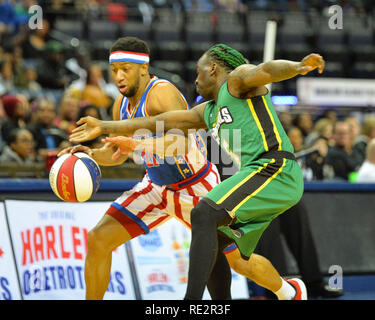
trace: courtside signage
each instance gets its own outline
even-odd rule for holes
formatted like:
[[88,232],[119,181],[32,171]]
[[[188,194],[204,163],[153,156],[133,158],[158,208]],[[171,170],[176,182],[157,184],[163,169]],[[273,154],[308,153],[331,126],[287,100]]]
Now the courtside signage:
[[[131,241],[135,266],[139,284],[142,299],[147,300],[179,300],[183,299],[186,291],[188,275],[189,261],[189,253],[191,237],[191,230],[175,219],[170,219],[158,228],[151,232]],[[248,299],[249,297],[246,278],[232,271],[232,283],[231,290],[233,299]],[[209,300],[210,298],[207,288],[202,299]]]
[[21,298],[20,290],[18,281],[17,276],[16,267],[15,263],[8,230],[4,208],[4,204],[0,201],[0,300],[20,300]]
[[347,106],[356,106],[361,107],[375,106],[375,80],[365,79],[327,78],[312,78],[304,77],[297,79],[297,94],[298,98],[302,104],[318,105]]
[[[25,300],[76,300],[85,298],[84,263],[87,250],[87,233],[93,228],[103,215],[111,203],[101,202],[73,203],[61,202],[6,200],[5,204],[15,255],[22,295]],[[105,295],[103,299],[135,299],[135,295],[126,252],[124,246],[120,246],[113,252],[112,261],[111,280]]]

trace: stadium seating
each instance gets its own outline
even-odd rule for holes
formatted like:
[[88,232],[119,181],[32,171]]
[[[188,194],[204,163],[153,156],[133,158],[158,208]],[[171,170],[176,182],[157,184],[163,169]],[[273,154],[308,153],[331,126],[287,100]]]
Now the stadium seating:
[[[129,15],[126,21],[121,23],[113,23],[104,17],[77,23],[65,18],[57,18],[53,27],[66,35],[84,40],[87,34],[88,45],[92,45],[91,56],[93,60],[107,61],[109,48],[115,39],[121,36],[135,36],[147,41],[151,49],[152,64],[157,68],[178,75],[192,85],[196,75],[196,62],[207,49],[215,43],[225,43],[242,52],[251,63],[258,64],[263,61],[265,34],[267,20],[275,20],[278,24],[274,58],[298,61],[310,52],[317,52],[323,55],[327,62],[325,76],[332,77],[354,77],[367,78],[374,77],[375,38],[374,27],[355,12],[345,13],[343,21],[344,29],[331,29],[329,23],[330,15],[313,10],[294,12],[258,11],[250,9],[247,14],[227,12],[221,10],[210,12],[189,11],[184,13],[169,9],[155,10],[151,24],[144,24],[136,0],[134,6],[128,6],[128,11],[137,10],[137,15]],[[275,86],[274,91],[282,90],[295,95],[295,84],[292,80],[287,85]],[[316,76],[317,72],[310,75]]]
[[91,23],[89,25],[89,29],[88,40],[91,42],[107,40],[114,40],[118,38],[119,36],[119,24],[111,22],[112,21],[102,20],[98,20]]
[[120,25],[120,36],[123,37],[128,36],[132,36],[140,38],[144,40],[144,41],[148,41],[151,39],[150,30],[150,26],[146,25],[141,22],[131,21],[127,21],[127,22]]
[[67,19],[59,18],[57,18],[54,25],[54,28],[59,31],[65,34],[66,35],[80,39],[82,39],[84,35],[83,30],[83,25],[81,22]]

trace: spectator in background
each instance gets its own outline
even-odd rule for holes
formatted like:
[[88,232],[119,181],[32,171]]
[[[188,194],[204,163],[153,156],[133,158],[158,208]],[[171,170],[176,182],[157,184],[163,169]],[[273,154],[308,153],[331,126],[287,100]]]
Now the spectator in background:
[[1,130],[2,136],[5,142],[9,144],[10,134],[11,130],[15,128],[25,128],[30,119],[30,107],[28,101],[23,95],[19,94],[17,95],[6,95],[2,97],[2,101],[3,105],[7,118],[2,124]]
[[87,75],[87,81],[85,86],[82,92],[82,99],[90,104],[95,106],[99,108],[103,108],[107,109],[112,105],[113,101],[104,90],[105,82],[100,66],[95,64],[90,66]]
[[362,163],[365,161],[366,157],[366,150],[367,140],[364,136],[360,134],[361,132],[361,125],[359,121],[356,117],[352,116],[347,116],[344,121],[349,124],[349,130],[351,138],[352,148],[354,152],[358,154],[359,157],[361,157],[360,162]]
[[297,127],[291,127],[287,132],[289,138],[294,148],[294,151],[298,162],[301,167],[304,176],[304,180],[308,181],[313,180],[323,180],[324,176],[324,158],[328,152],[328,148],[327,141],[321,138],[315,140],[314,144],[310,148],[306,149],[303,144],[303,136],[301,130]]
[[325,118],[331,120],[333,125],[337,122],[338,118],[338,116],[336,110],[329,109],[325,111],[324,110],[322,117],[323,118]]
[[312,117],[308,112],[304,112],[302,113],[297,115],[293,121],[294,126],[298,127],[301,131],[303,135],[303,139],[305,139],[311,131],[314,125]]
[[27,36],[27,38],[23,41],[22,45],[23,53],[23,57],[26,59],[40,59],[43,57],[46,47],[47,43],[50,38],[49,34],[50,28],[49,22],[44,18],[42,24],[42,29],[36,29],[30,30],[30,32]]
[[24,61],[23,56],[22,48],[19,46],[15,46],[14,48],[13,46],[11,58],[13,70],[14,78],[14,83],[15,87],[20,88],[25,88],[27,85],[27,78],[25,77],[26,69],[26,65]]
[[6,94],[7,93],[15,88],[14,83],[14,78],[12,65],[11,60],[7,57],[6,57],[1,61],[0,62],[0,95]]
[[333,129],[333,124],[331,119],[326,118],[322,118],[316,122],[311,132],[306,138],[304,142],[305,142],[305,146],[308,147],[312,146],[316,140],[321,139],[327,140],[326,141],[329,146],[334,144],[333,143],[332,139]]
[[16,27],[16,16],[13,3],[11,1],[5,0],[0,0],[0,44],[5,43],[5,39],[7,39],[14,31]]
[[25,88],[32,93],[35,92],[40,92],[42,89],[41,85],[37,82],[37,73],[34,67],[30,66],[26,66],[25,75],[24,74],[26,81],[26,86]]
[[68,70],[64,64],[62,52],[63,48],[61,43],[57,41],[51,40],[46,44],[45,53],[45,59],[41,60],[37,66],[38,81],[43,88],[54,89],[64,89],[71,81]]
[[65,94],[61,99],[58,111],[58,115],[54,121],[54,125],[65,132],[68,135],[70,135],[73,129],[76,128],[76,121],[78,121],[78,116],[80,109],[80,101],[78,97],[69,94]]
[[9,136],[9,140],[7,144],[4,148],[2,153],[0,156],[0,163],[19,163],[17,164],[34,163],[36,160],[34,145],[34,141],[32,133],[28,130],[23,128],[15,128],[10,131]]
[[357,178],[357,182],[360,183],[375,183],[375,138],[374,138],[367,144],[366,151],[366,158],[364,162],[359,169]]
[[352,145],[350,130],[348,123],[344,121],[337,121],[334,127],[333,136],[335,142],[333,147],[329,149],[325,160],[326,164],[332,167],[334,171],[334,178],[347,181],[350,173],[356,171],[362,163],[361,160],[361,155],[355,150],[353,150]]
[[293,119],[289,111],[282,111],[277,115],[279,115],[279,119],[285,131],[286,131],[293,126]]
[[93,117],[101,120],[102,119],[99,111],[98,107],[97,107],[93,105],[87,105],[85,106],[80,108],[79,114],[78,115],[78,119],[83,118],[81,117],[91,116]]
[[364,122],[362,126],[362,139],[366,142],[366,146],[368,142],[369,141],[375,138],[375,116],[369,116]]
[[64,148],[68,147],[70,145],[67,134],[63,131],[53,125],[53,121],[56,116],[56,111],[53,102],[44,98],[39,98],[34,103],[36,107],[34,120],[28,125],[28,129],[32,132],[35,142],[35,148],[38,155],[40,159],[44,159],[48,152],[53,151],[59,151]]

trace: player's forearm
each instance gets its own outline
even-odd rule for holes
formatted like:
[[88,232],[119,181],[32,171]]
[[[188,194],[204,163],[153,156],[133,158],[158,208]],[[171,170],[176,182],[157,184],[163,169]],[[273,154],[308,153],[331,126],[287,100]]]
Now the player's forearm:
[[189,129],[198,129],[205,126],[200,123],[189,120],[188,111],[171,111],[152,117],[146,117],[128,120],[114,121],[102,121],[100,125],[103,134],[109,134],[131,136],[137,133],[137,131],[146,130],[152,133],[164,133],[170,131],[168,130],[177,129],[187,134]]
[[237,68],[230,74],[230,78],[228,80],[228,84],[233,91],[239,91],[240,95],[244,94],[253,88],[264,86],[270,83],[282,81],[294,77],[299,73],[298,70],[299,62],[295,62],[284,60],[273,60],[256,66],[250,65],[242,65]]
[[282,81],[285,80],[292,78],[299,74],[299,70],[300,62],[296,62],[287,60],[273,60],[268,62],[267,62],[262,65],[262,71],[267,75],[269,79],[269,83]]

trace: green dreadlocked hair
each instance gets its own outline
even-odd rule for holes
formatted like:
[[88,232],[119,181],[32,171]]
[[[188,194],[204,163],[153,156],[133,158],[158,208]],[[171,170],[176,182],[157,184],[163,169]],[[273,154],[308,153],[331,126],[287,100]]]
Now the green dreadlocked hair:
[[248,63],[248,62],[240,52],[224,44],[217,44],[213,46],[207,51],[208,56],[212,58],[221,62],[223,66],[230,70],[233,70],[239,66]]

